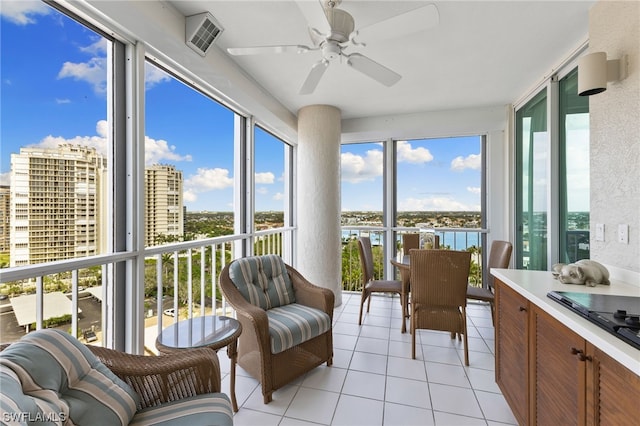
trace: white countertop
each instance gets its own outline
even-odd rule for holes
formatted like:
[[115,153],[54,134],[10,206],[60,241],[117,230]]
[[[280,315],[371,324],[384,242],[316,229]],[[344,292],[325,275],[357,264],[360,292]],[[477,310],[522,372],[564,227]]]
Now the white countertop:
[[565,307],[546,296],[549,291],[566,291],[583,293],[616,295],[640,297],[640,287],[619,281],[612,280],[611,285],[598,285],[594,287],[587,287],[583,285],[564,284],[553,278],[552,272],[509,269],[494,269],[490,269],[493,275],[537,306],[551,315],[566,326],[635,373],[640,376],[640,351]]

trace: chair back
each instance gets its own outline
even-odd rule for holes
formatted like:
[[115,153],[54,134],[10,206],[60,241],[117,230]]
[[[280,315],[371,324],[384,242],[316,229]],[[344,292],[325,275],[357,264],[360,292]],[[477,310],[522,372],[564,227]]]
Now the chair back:
[[410,251],[411,261],[411,303],[415,305],[447,307],[453,307],[466,306],[466,298],[471,257],[471,253],[463,251],[424,249]]
[[360,258],[363,276],[363,285],[365,285],[374,278],[374,265],[372,249],[371,242],[369,237],[359,237],[358,240]]
[[[487,265],[490,271],[491,268],[508,268],[512,252],[512,244],[507,241],[496,240],[492,242]],[[493,290],[494,276],[489,273],[488,285],[489,289]]]
[[402,234],[403,254],[408,256],[411,249],[420,249],[420,235],[417,233],[406,233]]
[[232,283],[249,303],[267,310],[295,302],[295,292],[285,264],[282,258],[276,255],[263,255],[261,256],[253,256],[236,259],[228,266],[229,277]]

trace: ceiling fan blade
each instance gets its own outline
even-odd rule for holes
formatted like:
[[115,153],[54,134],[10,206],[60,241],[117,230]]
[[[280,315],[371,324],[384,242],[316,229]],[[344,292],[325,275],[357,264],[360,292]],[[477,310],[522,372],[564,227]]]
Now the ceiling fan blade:
[[227,52],[234,56],[245,55],[271,54],[276,53],[305,53],[311,50],[319,50],[317,49],[313,49],[307,46],[299,45],[282,45],[278,46],[259,46],[249,47],[227,48]]
[[369,43],[378,41],[398,38],[409,35],[435,27],[439,24],[439,13],[437,7],[433,4],[429,4],[378,22],[367,26],[357,30],[357,39],[365,43]]
[[328,67],[330,63],[326,60],[322,59],[314,64],[311,69],[305,81],[299,91],[299,94],[305,95],[306,94],[310,94],[314,91],[323,75]]
[[314,28],[322,34],[327,35],[331,34],[331,28],[326,16],[322,3],[318,0],[296,0],[296,3],[307,21],[309,27]]
[[388,87],[392,86],[400,80],[402,76],[395,72],[372,60],[365,56],[358,53],[354,53],[348,56],[347,65],[348,65],[357,70]]

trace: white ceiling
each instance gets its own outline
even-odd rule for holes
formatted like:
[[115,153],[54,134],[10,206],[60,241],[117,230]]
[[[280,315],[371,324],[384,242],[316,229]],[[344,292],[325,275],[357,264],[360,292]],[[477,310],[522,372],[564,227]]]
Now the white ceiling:
[[[515,102],[588,38],[588,11],[594,1],[395,1],[344,0],[339,7],[353,15],[357,29],[430,3],[437,6],[440,18],[437,26],[398,39],[390,33],[386,40],[371,43],[363,48],[350,48],[349,52],[359,52],[402,75],[402,79],[393,87],[386,87],[338,61],[332,62],[313,94],[299,96],[298,91],[313,64],[322,57],[319,51],[302,54],[291,53],[248,56],[229,56],[261,86],[294,114],[303,106],[315,104],[329,104],[341,109],[343,119],[504,105]],[[226,48],[271,45],[311,45],[306,19],[295,0],[281,1],[216,1],[179,0],[171,2],[179,12],[186,16],[209,11],[225,29],[215,46],[226,53]]]

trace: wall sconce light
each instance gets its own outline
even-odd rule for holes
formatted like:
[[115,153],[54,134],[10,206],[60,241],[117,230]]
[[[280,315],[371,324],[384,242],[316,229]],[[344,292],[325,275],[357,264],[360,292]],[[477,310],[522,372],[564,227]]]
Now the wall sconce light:
[[607,60],[605,52],[595,52],[581,57],[578,64],[578,94],[581,96],[589,96],[600,93],[606,90],[607,86],[607,82],[619,81],[626,78],[627,56],[623,55],[621,59]]

